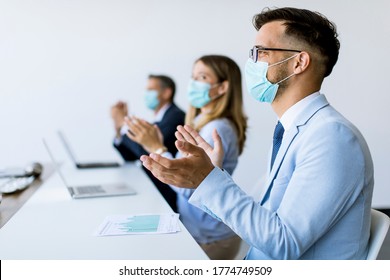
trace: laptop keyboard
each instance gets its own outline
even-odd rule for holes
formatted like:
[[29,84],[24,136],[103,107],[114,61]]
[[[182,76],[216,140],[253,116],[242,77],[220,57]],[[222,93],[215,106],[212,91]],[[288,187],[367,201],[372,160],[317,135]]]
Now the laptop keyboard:
[[80,195],[87,194],[104,193],[105,193],[105,190],[100,186],[83,186],[81,187],[77,187],[75,188],[78,194],[82,194]]

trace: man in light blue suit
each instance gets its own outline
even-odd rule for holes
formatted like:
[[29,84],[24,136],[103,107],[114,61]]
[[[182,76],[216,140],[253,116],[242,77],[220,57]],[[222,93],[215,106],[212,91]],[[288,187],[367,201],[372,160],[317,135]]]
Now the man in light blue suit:
[[168,184],[197,189],[191,197],[190,202],[225,223],[251,246],[245,259],[366,259],[370,230],[370,212],[374,181],[372,160],[367,144],[357,128],[334,109],[320,92],[323,79],[330,74],[338,58],[339,43],[335,26],[322,15],[307,10],[291,8],[268,9],[255,16],[253,21],[257,31],[256,40],[245,69],[248,92],[257,100],[270,103],[278,118],[278,124],[274,136],[274,144],[270,161],[268,181],[260,202],[256,202],[239,188],[228,174],[219,168],[219,157],[223,153],[217,132],[214,136],[214,148],[206,144],[191,127],[179,127],[177,146],[187,157],[173,161],[154,154],[142,157],[143,164],[158,178]]

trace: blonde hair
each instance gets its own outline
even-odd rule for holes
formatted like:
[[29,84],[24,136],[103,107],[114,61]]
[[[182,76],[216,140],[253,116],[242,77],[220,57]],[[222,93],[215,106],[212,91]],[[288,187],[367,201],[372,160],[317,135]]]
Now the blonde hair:
[[185,123],[193,127],[198,131],[210,121],[221,118],[226,118],[231,121],[235,128],[237,133],[239,152],[241,154],[243,150],[246,138],[247,118],[243,111],[243,104],[241,78],[241,73],[237,64],[231,59],[225,56],[217,55],[207,55],[199,58],[196,62],[201,61],[214,72],[218,79],[218,83],[222,83],[224,81],[228,81],[228,88],[227,92],[217,99],[214,108],[206,114],[202,115],[201,119],[197,120],[196,125],[194,122],[195,117],[201,113],[200,109],[190,106],[185,119]]

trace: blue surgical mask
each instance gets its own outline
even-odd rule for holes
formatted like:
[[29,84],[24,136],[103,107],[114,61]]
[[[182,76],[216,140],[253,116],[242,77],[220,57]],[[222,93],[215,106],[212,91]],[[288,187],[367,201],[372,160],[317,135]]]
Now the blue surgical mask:
[[246,80],[247,88],[251,96],[260,102],[265,102],[272,103],[276,95],[280,83],[288,79],[295,74],[294,73],[290,75],[278,82],[274,84],[268,81],[267,74],[268,68],[285,62],[299,54],[297,54],[274,64],[268,65],[268,63],[259,61],[255,62],[251,59],[248,59],[245,68],[245,76]]
[[147,90],[145,93],[144,100],[147,107],[152,110],[155,110],[159,104],[158,95],[158,91],[154,90]]
[[191,79],[188,86],[187,94],[191,105],[196,108],[200,108],[203,107],[208,104],[211,100],[209,93],[211,86],[209,83],[198,81]]

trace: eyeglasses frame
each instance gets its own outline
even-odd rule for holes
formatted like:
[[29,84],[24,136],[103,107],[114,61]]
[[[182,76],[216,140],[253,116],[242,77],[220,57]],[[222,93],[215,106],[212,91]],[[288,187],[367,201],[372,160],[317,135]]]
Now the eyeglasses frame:
[[[249,51],[249,58],[251,59],[256,63],[258,59],[258,55],[259,51],[282,51],[299,52],[303,52],[300,50],[291,49],[277,48],[269,48],[256,45],[254,46]],[[255,52],[255,56],[254,54]]]

